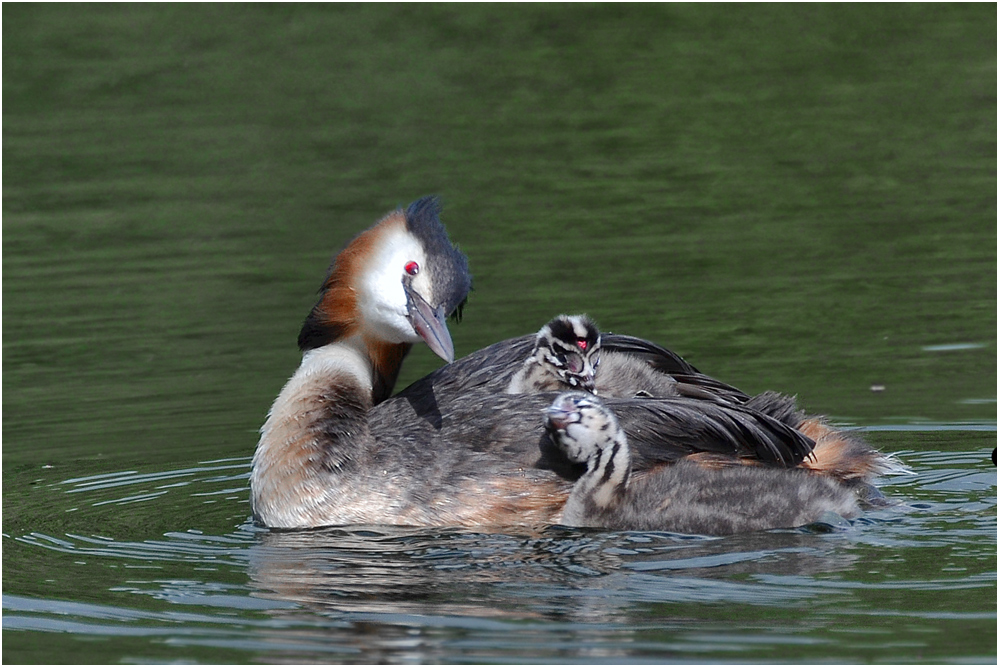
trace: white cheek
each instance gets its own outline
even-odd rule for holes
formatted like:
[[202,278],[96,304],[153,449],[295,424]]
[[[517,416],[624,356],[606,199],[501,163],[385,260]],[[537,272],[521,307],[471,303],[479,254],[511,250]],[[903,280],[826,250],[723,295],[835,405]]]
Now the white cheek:
[[392,343],[417,342],[421,340],[407,318],[407,298],[403,286],[404,268],[407,262],[415,261],[422,266],[424,260],[423,253],[411,244],[390,242],[383,245],[371,259],[359,285],[358,306],[365,324],[376,331],[381,339]]
[[357,303],[365,326],[375,331],[379,338],[390,343],[414,342],[420,339],[407,319],[406,296],[400,281],[395,285],[383,280],[362,287],[363,294]]
[[424,264],[422,255],[418,262],[421,268],[419,273],[413,277],[411,285],[416,292],[424,297],[429,303],[433,303],[433,296],[428,272],[423,270]]

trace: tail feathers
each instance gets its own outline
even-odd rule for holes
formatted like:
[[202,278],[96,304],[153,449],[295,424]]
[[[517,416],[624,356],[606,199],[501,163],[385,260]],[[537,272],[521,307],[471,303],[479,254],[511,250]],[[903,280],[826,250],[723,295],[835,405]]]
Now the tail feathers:
[[915,472],[903,462],[895,454],[889,454],[879,453],[881,458],[879,475],[903,475],[912,474]]
[[835,429],[816,416],[807,417],[798,407],[794,397],[770,391],[766,391],[749,399],[744,406],[760,412],[796,429],[816,442],[811,454],[801,463],[801,467],[823,475],[831,476],[844,481],[866,481],[876,476],[901,474],[910,472],[896,457],[880,453],[872,448],[859,437],[850,433]]
[[858,437],[848,432],[836,430],[825,423],[819,418],[814,417],[804,420],[797,429],[817,442],[811,456],[802,462],[801,467],[822,474],[838,478],[844,481],[865,480],[881,475],[907,473],[908,469],[895,457],[883,454],[875,450]]

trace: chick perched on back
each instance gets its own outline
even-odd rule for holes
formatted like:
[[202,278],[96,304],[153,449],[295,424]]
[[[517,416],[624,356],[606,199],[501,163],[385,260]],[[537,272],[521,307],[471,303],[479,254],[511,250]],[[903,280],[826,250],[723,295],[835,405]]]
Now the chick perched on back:
[[561,315],[552,319],[538,332],[533,350],[520,369],[511,380],[506,391],[509,395],[575,389],[594,392],[596,368],[600,362],[601,348],[600,332],[590,318],[584,315]]
[[626,397],[679,397],[677,382],[667,374],[656,371],[645,361],[626,353],[614,351],[602,351],[600,330],[587,315],[560,315],[548,322],[537,334],[534,348],[508,386],[507,394],[518,394],[577,389],[605,396]]
[[855,495],[847,488],[830,479],[798,470],[738,465],[715,469],[682,460],[637,474],[631,473],[631,457],[626,436],[613,413],[594,396],[578,392],[568,392],[560,395],[546,411],[546,427],[554,441],[570,461],[586,464],[587,470],[576,483],[564,508],[561,523],[570,526],[633,530],[661,530],[692,534],[721,535],[776,528],[795,527],[820,520],[827,512],[848,518],[860,514]]

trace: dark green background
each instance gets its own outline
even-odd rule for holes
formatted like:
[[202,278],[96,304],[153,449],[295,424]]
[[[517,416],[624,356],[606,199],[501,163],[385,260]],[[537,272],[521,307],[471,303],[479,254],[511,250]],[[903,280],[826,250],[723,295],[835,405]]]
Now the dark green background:
[[[183,467],[200,460],[251,455],[267,407],[299,359],[294,340],[331,256],[345,241],[392,208],[431,192],[442,195],[449,234],[469,256],[476,286],[462,322],[452,328],[457,354],[536,329],[557,312],[589,312],[604,329],[648,337],[681,353],[702,370],[753,393],[768,388],[797,394],[807,408],[853,424],[996,423],[996,5],[5,5],[3,12],[3,503],[5,536],[73,530],[27,491],[40,474],[58,480],[135,467]],[[185,508],[146,507],[142,535],[168,531]],[[135,515],[74,519],[122,539],[135,529]],[[422,346],[408,360],[400,383],[416,379],[440,363]],[[28,592],[8,566],[26,558],[4,537],[4,592]],[[955,350],[925,350],[925,346],[971,344]]]

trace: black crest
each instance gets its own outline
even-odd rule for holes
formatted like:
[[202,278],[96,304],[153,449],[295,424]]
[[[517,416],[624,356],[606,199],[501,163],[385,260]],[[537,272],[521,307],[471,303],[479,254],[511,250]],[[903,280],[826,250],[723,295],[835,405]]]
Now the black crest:
[[585,350],[589,353],[599,343],[600,333],[594,322],[588,316],[576,316],[576,320],[583,326],[585,332],[582,338],[570,318],[566,316],[559,316],[548,322],[548,328],[552,334],[552,338],[564,344],[569,349],[574,350],[578,348],[578,341],[581,337],[585,342]]
[[429,260],[429,267],[435,287],[435,297],[440,302],[432,306],[444,308],[444,312],[460,318],[462,309],[472,288],[472,280],[466,256],[450,242],[444,225],[440,222],[441,202],[436,196],[427,196],[419,199],[410,204],[405,211],[406,228],[421,241]]

